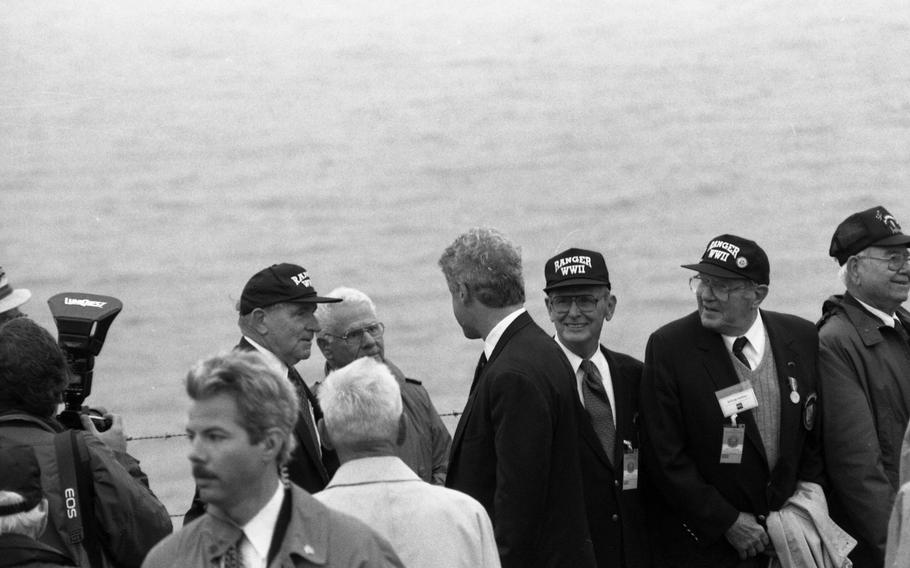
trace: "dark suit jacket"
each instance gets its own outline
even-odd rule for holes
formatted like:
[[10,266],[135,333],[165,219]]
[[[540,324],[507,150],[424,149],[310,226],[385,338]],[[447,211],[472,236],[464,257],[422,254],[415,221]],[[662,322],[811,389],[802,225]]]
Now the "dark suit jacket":
[[[720,335],[703,327],[697,312],[664,326],[652,334],[647,345],[641,395],[642,428],[645,467],[660,494],[654,505],[653,526],[658,556],[669,565],[692,566],[733,566],[739,557],[723,535],[742,511],[761,516],[780,508],[794,492],[798,479],[823,483],[815,393],[817,381],[818,337],[813,323],[791,315],[761,311],[769,343],[775,359],[780,389],[780,421],[779,458],[774,470],[770,471],[752,410],[739,413],[738,422],[746,425],[741,464],[720,464],[723,428],[731,422],[723,415],[714,392],[740,382]],[[796,405],[791,401],[788,377],[796,378],[800,399]]]
[[624,567],[635,568],[650,566],[650,552],[648,548],[645,521],[640,495],[646,489],[642,486],[643,476],[639,468],[639,489],[623,490],[623,463],[624,441],[628,441],[634,449],[639,449],[639,390],[643,363],[627,355],[609,350],[600,346],[610,368],[616,414],[617,442],[612,464],[608,459],[583,406],[579,403],[580,410],[579,429],[581,443],[579,448],[588,521],[598,566],[602,568]]
[[[336,453],[322,448],[322,459],[313,435],[309,433],[307,424],[302,414],[305,410],[302,405],[294,431],[297,442],[297,446],[293,452],[287,465],[288,476],[291,481],[311,494],[323,490],[339,464]],[[190,508],[185,514],[184,525],[202,515],[205,511],[204,503],[200,502],[197,488]],[[323,416],[316,397],[304,382],[303,390],[311,405],[316,423]],[[256,348],[243,337],[234,349],[243,351],[252,351]]]
[[534,323],[528,313],[522,313],[506,330],[472,389],[454,435],[446,485],[471,495],[484,506],[491,517],[502,563],[505,568],[561,567],[585,568],[594,566],[593,550],[587,528],[578,453],[577,398],[572,371],[556,342]]

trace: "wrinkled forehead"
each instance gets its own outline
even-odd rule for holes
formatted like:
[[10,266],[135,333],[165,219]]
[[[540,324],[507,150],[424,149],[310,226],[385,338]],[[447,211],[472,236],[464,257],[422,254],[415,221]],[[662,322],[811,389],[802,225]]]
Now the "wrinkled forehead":
[[605,285],[580,285],[576,286],[568,286],[562,287],[552,290],[547,295],[552,298],[559,297],[589,295],[599,297],[607,295],[611,290]]
[[375,322],[377,317],[375,313],[366,303],[352,303],[348,305],[342,303],[333,307],[334,315],[334,323],[335,331],[343,331],[352,327],[356,327]]

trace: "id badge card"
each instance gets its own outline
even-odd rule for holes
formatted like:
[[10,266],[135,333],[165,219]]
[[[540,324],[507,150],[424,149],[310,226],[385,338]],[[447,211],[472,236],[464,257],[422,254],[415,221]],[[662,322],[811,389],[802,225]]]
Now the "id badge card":
[[745,429],[743,424],[725,426],[724,429],[720,457],[720,464],[740,464],[742,460]]
[[724,418],[758,407],[758,402],[753,387],[749,381],[744,381],[730,387],[715,392]]
[[632,490],[637,489],[638,485],[639,463],[639,456],[637,448],[623,453],[623,490]]

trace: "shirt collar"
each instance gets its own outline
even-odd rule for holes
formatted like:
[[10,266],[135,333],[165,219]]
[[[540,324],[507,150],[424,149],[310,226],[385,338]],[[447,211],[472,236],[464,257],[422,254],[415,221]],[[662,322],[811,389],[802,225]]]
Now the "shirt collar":
[[523,307],[514,311],[498,322],[488,334],[484,340],[484,352],[488,360],[492,357],[493,352],[500,338],[511,323],[521,315],[527,311]]
[[[765,350],[766,335],[760,310],[758,311],[755,320],[746,333],[741,336],[735,336],[721,335],[728,351],[732,353],[732,346],[734,341],[739,337],[745,337],[749,342],[748,346],[744,351],[754,370],[761,361]],[[749,351],[750,347],[754,352],[754,357],[750,356]]]
[[273,535],[281,508],[284,495],[284,486],[278,482],[275,493],[265,506],[242,528],[247,539],[251,544],[259,557],[263,559],[267,558]]
[[398,481],[422,481],[418,475],[412,470],[399,458],[395,456],[377,456],[351,460],[342,464],[331,479],[326,489],[334,487]]
[[854,296],[854,298],[860,305],[877,318],[881,320],[884,325],[894,328],[895,326],[895,316],[888,314],[881,310],[874,307]]
[[[574,372],[577,374],[583,359],[572,351],[561,342],[557,334],[554,338],[557,343],[561,347],[569,362]],[[598,345],[598,347],[589,359],[590,359],[601,373],[605,377],[604,370],[609,374],[609,366],[603,353]]]
[[243,336],[263,357],[267,365],[281,376],[287,376],[288,368],[276,355],[247,336]]

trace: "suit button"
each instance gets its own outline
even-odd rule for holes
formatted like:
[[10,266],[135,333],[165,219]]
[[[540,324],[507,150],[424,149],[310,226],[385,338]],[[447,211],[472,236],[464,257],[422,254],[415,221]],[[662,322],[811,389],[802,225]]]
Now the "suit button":
[[619,480],[614,480],[614,486],[618,487],[620,484]]
[[620,517],[616,514],[614,514],[611,516],[611,520],[614,522],[618,522],[619,518]]

